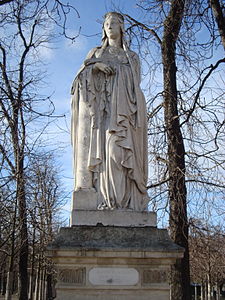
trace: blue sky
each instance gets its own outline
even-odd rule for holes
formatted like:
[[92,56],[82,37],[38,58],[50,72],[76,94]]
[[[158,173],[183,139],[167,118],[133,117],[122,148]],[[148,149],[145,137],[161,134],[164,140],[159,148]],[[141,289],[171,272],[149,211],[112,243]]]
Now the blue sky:
[[73,44],[70,40],[62,39],[52,48],[43,48],[41,55],[47,65],[49,74],[47,78],[48,86],[43,92],[46,94],[53,94],[52,99],[56,108],[55,115],[65,115],[65,118],[60,118],[49,126],[47,133],[45,138],[50,141],[60,163],[62,168],[61,174],[63,183],[68,193],[68,202],[64,209],[65,216],[69,219],[70,209],[70,201],[72,194],[73,184],[72,161],[72,149],[70,143],[70,90],[72,82],[80,66],[91,48],[95,47],[101,43],[101,26],[100,22],[107,11],[112,11],[118,9],[135,17],[138,17],[138,11],[135,0],[115,0],[113,5],[111,0],[72,0],[66,1],[75,6],[80,15],[80,19],[75,15],[69,19],[68,26],[68,33],[72,35],[76,35],[81,27],[80,34]]

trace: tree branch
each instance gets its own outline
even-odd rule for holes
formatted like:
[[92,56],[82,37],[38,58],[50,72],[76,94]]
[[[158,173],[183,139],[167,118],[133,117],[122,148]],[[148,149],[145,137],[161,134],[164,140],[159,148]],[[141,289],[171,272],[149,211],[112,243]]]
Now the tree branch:
[[220,188],[225,189],[225,185],[221,185],[216,183],[206,181],[197,179],[187,179],[186,182],[194,182],[198,183],[212,186]]
[[133,18],[126,14],[123,15],[126,17],[136,24],[142,28],[146,31],[152,34],[156,39],[161,46],[162,42],[160,38],[156,32],[152,29],[149,28],[149,27]]
[[147,188],[148,189],[157,187],[168,182],[169,182],[170,178],[168,178],[155,184],[148,185]]
[[13,1],[14,0],[0,0],[0,6],[3,5],[4,5]]
[[194,102],[192,107],[189,111],[188,115],[185,121],[183,121],[180,125],[181,127],[184,123],[188,122],[192,114],[195,110],[197,103],[197,101],[204,86],[207,80],[210,76],[214,70],[216,70],[221,63],[225,63],[225,58],[224,58],[220,60],[214,65],[210,65],[212,66],[206,68],[202,73],[207,69],[210,69],[206,75],[203,79],[201,84],[196,94],[193,102]]
[[11,169],[13,173],[14,175],[15,173],[15,167],[14,166],[8,157],[6,152],[3,146],[0,144],[0,150],[4,158],[8,164]]
[[0,67],[2,71],[3,79],[6,85],[8,91],[9,97],[12,102],[14,101],[14,98],[12,90],[9,79],[7,75],[6,68],[6,52],[1,43],[0,44],[0,48],[2,52],[3,61],[1,62],[0,63]]

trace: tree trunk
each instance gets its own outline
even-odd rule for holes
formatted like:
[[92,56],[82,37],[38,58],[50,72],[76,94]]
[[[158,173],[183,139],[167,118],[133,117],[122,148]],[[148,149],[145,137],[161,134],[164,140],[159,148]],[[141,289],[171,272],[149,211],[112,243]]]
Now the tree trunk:
[[48,300],[52,300],[53,298],[53,294],[52,279],[52,274],[47,274],[47,280],[46,278],[47,282],[46,295],[46,299]]
[[[36,229],[35,225],[34,223],[32,242],[32,249],[31,266],[30,277],[29,294],[29,300],[33,300],[33,295],[35,283],[34,281],[35,279],[34,272],[35,268],[34,270],[35,264],[35,245]],[[35,209],[34,214],[36,211]]]
[[42,299],[40,300],[44,299],[42,300],[46,300],[46,287],[47,289],[46,282],[46,271],[44,267],[43,274],[43,284]]
[[13,289],[13,282],[14,276],[13,272],[14,266],[14,232],[13,235],[11,249],[11,253],[9,261],[9,267],[7,275],[6,290],[5,296],[5,300],[10,300],[12,299]]
[[218,283],[216,285],[216,300],[220,300],[220,287]]
[[6,291],[7,279],[7,274],[6,276],[5,272],[3,272],[2,281],[1,294],[4,295],[5,295]]
[[206,281],[205,286],[205,299],[208,300],[208,284]]
[[195,285],[194,290],[195,297],[194,295],[195,298],[193,299],[198,300],[197,286],[198,285]]
[[40,268],[41,264],[40,259],[40,255],[38,255],[38,264],[36,272],[36,278],[35,289],[34,296],[34,300],[38,300],[39,299],[40,287]]
[[201,285],[201,300],[204,300],[204,286],[202,282]]
[[225,17],[223,13],[222,7],[219,0],[209,0],[213,13],[214,16],[218,27],[222,42],[224,48],[225,50]]
[[11,251],[9,261],[9,267],[7,276],[7,280],[6,291],[5,300],[10,300],[12,299],[13,289],[13,285],[14,273],[13,275],[14,268],[14,264],[15,246],[15,235],[16,227],[17,209],[17,198],[15,201],[14,212],[12,228],[11,239]]
[[185,250],[183,259],[177,261],[177,262],[172,269],[171,288],[171,300],[190,300],[190,286],[189,263],[188,238],[187,208],[186,199],[185,170],[185,152],[183,138],[180,126],[178,111],[178,103],[176,79],[176,44],[183,16],[185,1],[174,0],[171,3],[170,11],[164,23],[164,33],[162,43],[163,75],[164,75],[164,111],[165,121],[168,143],[168,156],[169,186],[170,220],[170,235],[173,241],[184,248]]
[[211,300],[211,293],[212,289],[211,284],[211,277],[209,272],[208,271],[207,278],[207,300]]
[[8,271],[7,276],[6,292],[5,296],[5,300],[11,300],[12,298],[13,281],[13,271]]
[[44,274],[43,265],[40,272],[40,284],[39,295],[38,300],[44,300],[43,296],[44,284]]
[[26,205],[25,190],[24,181],[24,177],[23,160],[19,159],[19,167],[18,169],[19,171],[17,175],[17,197],[19,212],[20,234],[20,238],[19,261],[19,284],[18,299],[21,300],[28,300],[28,239],[27,224]]

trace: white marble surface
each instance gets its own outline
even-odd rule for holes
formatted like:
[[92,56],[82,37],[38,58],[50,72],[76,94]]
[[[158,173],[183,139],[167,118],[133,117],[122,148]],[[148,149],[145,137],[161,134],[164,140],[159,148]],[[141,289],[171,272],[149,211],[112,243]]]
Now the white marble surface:
[[[104,209],[131,209],[135,211],[144,211],[148,205],[149,199],[146,187],[148,172],[147,116],[145,99],[140,87],[140,62],[137,54],[130,49],[125,39],[124,18],[120,13],[111,12],[106,14],[103,29],[102,45],[91,50],[74,80],[72,87],[72,110],[71,130],[73,150],[75,183],[74,190],[78,190],[95,188],[98,195],[98,206]],[[91,209],[92,203],[88,201],[84,204]]]

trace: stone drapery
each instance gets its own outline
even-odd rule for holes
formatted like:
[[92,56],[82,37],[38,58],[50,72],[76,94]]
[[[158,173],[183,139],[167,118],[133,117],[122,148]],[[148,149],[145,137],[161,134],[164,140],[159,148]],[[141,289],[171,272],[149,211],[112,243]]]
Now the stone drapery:
[[[140,87],[140,68],[139,59],[136,53],[124,47],[119,49],[107,46],[104,50],[100,47],[95,48],[90,51],[84,63],[73,82],[72,91],[72,141],[74,153],[75,190],[93,188],[97,191],[99,200],[99,209],[129,209],[140,211],[146,209],[148,198],[146,190],[146,185],[148,168],[147,155],[147,133],[146,106],[144,97]],[[103,62],[113,67],[114,73],[110,75],[100,72],[95,72],[93,67],[96,62]]]

